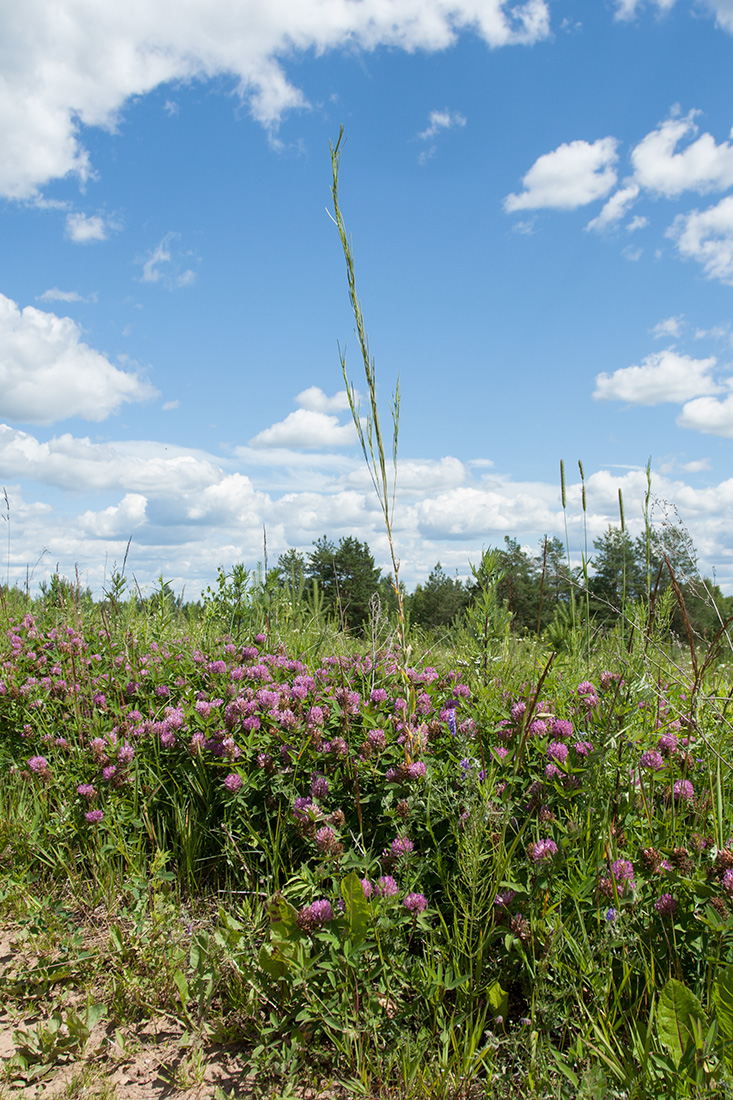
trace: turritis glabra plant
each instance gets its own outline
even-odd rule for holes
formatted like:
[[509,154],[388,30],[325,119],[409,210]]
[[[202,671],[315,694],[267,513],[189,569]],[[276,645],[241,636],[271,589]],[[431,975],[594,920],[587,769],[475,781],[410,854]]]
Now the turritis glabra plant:
[[363,362],[368,398],[367,416],[362,420],[361,405],[354,383],[349,378],[344,351],[339,348],[339,355],[350,407],[358,438],[380,506],[387,534],[393,573],[393,586],[397,599],[399,642],[402,653],[406,654],[406,628],[403,598],[399,581],[400,562],[396,554],[393,536],[393,524],[396,495],[400,397],[398,377],[390,407],[392,426],[391,476],[388,471],[377,396],[375,362],[370,353],[361,304],[357,295],[352,243],[347,233],[339,202],[338,187],[341,152],[344,141],[344,130],[341,126],[337,143],[330,143],[332,170],[332,184],[333,220],[337,227],[346,263],[349,297],[355,321],[355,330]]

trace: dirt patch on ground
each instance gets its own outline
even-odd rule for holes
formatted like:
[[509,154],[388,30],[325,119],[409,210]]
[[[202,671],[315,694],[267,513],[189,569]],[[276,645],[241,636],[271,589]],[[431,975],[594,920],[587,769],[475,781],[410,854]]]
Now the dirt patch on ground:
[[[35,1079],[19,1070],[13,1061],[26,1037],[48,1022],[51,1006],[41,1002],[30,1011],[27,1006],[18,1009],[18,1000],[0,1001],[0,1100],[37,1100],[56,1097],[71,1100],[213,1100],[224,1097],[239,1100],[281,1096],[277,1086],[269,1087],[247,1074],[247,1050],[190,1040],[179,1020],[161,1016],[134,1027],[118,1029],[103,1019],[94,1026],[83,1048],[73,1054],[54,1057],[53,1052],[37,1065]],[[0,982],[13,975],[19,955],[12,931],[3,928],[0,932]],[[300,1096],[307,1100],[332,1098],[334,1093],[317,1093],[308,1088],[287,1092],[288,1097]],[[23,961],[27,963],[28,955],[23,951]],[[73,989],[69,999],[73,1004]]]

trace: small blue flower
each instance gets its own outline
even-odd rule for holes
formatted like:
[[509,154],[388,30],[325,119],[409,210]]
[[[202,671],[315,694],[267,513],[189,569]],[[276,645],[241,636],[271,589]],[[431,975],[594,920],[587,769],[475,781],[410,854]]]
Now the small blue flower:
[[611,907],[606,911],[605,916],[606,920],[611,923],[615,922],[618,917],[618,912],[615,908]]

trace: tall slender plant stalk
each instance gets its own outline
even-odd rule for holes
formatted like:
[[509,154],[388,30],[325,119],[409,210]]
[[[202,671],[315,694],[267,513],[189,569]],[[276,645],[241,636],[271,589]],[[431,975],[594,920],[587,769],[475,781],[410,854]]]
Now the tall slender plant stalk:
[[347,233],[339,202],[338,187],[341,152],[345,133],[341,126],[337,142],[331,145],[333,220],[337,227],[346,263],[349,298],[355,321],[355,329],[362,357],[368,396],[368,409],[365,424],[361,416],[361,405],[356,389],[347,372],[345,354],[339,347],[339,356],[352,416],[361,448],[379,503],[387,534],[393,573],[393,587],[397,598],[399,640],[402,653],[406,653],[406,627],[403,598],[399,581],[400,562],[396,554],[393,536],[393,523],[396,493],[400,397],[398,377],[390,408],[392,423],[392,471],[389,475],[377,399],[375,362],[370,353],[361,304],[356,291],[355,270],[352,243]]

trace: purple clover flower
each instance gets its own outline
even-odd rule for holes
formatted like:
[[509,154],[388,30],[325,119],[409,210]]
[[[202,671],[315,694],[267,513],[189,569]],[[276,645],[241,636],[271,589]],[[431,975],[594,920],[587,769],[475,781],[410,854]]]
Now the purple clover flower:
[[102,810],[94,810],[85,813],[85,818],[88,823],[93,824],[99,823],[103,818],[104,814]]
[[224,780],[224,785],[228,791],[235,792],[242,787],[242,777],[236,773],[229,773]]
[[315,808],[313,801],[310,797],[300,797],[295,799],[293,806],[292,815],[297,821],[306,822],[309,820],[311,807]]
[[680,779],[675,782],[673,788],[673,796],[676,801],[694,801],[694,789],[692,783],[686,779]]
[[672,895],[668,893],[664,893],[654,902],[654,908],[657,913],[662,916],[673,916],[677,909],[677,902]]
[[664,758],[661,753],[655,750],[643,752],[640,758],[640,766],[645,769],[656,772],[662,770],[665,766]]
[[553,742],[548,746],[547,753],[551,760],[559,764],[565,764],[568,754],[568,747],[563,742],[557,741],[558,742]]
[[427,769],[425,763],[421,761],[417,761],[410,764],[408,768],[408,777],[411,779],[415,779],[425,777]]
[[412,893],[407,895],[403,901],[403,906],[416,916],[419,913],[424,911],[427,907],[427,899],[420,893]]
[[558,851],[557,845],[552,839],[546,838],[529,845],[528,850],[528,854],[531,860],[536,863],[553,859]]
[[37,755],[27,759],[28,766],[31,771],[36,774],[45,774],[48,770],[48,761],[43,755]]
[[327,899],[319,899],[299,911],[297,918],[298,925],[304,932],[312,932],[326,923],[334,919],[334,915],[332,905]]
[[407,856],[413,851],[414,847],[413,842],[407,836],[403,835],[395,838],[391,844],[391,852],[394,857],[399,858],[403,856]]
[[323,776],[313,772],[311,779],[310,791],[313,798],[325,799],[328,795],[330,789],[328,780]]
[[92,798],[96,795],[96,791],[92,784],[82,784],[77,787],[77,792],[80,796],[88,798]]
[[378,896],[383,897],[392,897],[397,895],[399,891],[397,883],[393,877],[389,875],[385,875],[378,879],[376,888]]

